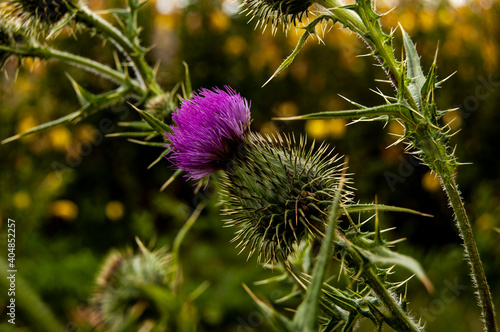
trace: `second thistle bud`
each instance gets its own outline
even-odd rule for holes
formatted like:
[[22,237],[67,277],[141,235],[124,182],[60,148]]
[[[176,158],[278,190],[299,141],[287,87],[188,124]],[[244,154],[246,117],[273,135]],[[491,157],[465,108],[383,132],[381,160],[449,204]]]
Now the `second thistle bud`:
[[31,36],[36,36],[40,34],[44,34],[48,32],[65,18],[72,8],[76,8],[79,4],[79,0],[9,0],[0,7],[0,17],[16,30],[22,30],[24,34]]
[[[325,229],[329,211],[333,198],[338,190],[339,179],[343,166],[338,163],[339,158],[332,156],[331,150],[325,145],[314,151],[313,147],[307,149],[305,138],[296,143],[294,136],[264,136],[250,131],[249,103],[228,87],[226,91],[218,90],[203,90],[192,99],[185,101],[172,117],[178,126],[173,127],[173,133],[167,135],[171,152],[169,158],[177,168],[183,169],[191,179],[200,180],[215,171],[220,171],[222,192],[221,199],[224,206],[223,212],[230,218],[227,223],[238,228],[236,239],[240,241],[239,246],[250,249],[250,254],[258,251],[259,259],[265,261],[285,259],[293,250],[293,245],[306,238],[321,237]],[[343,202],[349,201],[349,195],[346,191]]]

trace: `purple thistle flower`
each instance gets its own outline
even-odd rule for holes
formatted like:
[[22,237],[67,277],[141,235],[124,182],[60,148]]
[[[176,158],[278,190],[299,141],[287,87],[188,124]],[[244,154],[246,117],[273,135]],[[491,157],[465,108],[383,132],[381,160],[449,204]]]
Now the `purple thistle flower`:
[[199,180],[207,176],[211,173],[224,167],[230,160],[231,156],[240,143],[242,142],[250,124],[250,103],[231,88],[226,86],[224,91],[218,88],[208,89],[202,89],[190,99],[182,102],[180,108],[174,112],[173,117],[176,127],[172,127],[173,133],[165,134],[170,143],[166,146],[171,149],[168,159],[174,164],[176,168],[184,170],[190,179]]

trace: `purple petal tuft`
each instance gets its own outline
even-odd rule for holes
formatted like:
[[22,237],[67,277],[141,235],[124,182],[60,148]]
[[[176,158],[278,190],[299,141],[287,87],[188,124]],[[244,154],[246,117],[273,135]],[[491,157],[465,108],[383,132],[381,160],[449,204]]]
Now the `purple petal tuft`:
[[171,149],[168,159],[174,164],[176,168],[184,170],[190,179],[198,180],[223,167],[228,163],[234,150],[242,142],[250,124],[250,103],[229,87],[225,87],[225,91],[218,88],[212,90],[202,89],[190,99],[182,102],[180,108],[174,112],[173,117],[176,127],[172,127],[173,132],[165,135],[170,142],[167,146]]

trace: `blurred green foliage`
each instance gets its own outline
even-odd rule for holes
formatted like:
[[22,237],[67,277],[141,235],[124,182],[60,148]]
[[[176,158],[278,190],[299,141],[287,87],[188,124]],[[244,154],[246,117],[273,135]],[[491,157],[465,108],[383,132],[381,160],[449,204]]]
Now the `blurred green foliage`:
[[[133,144],[121,138],[104,138],[100,120],[109,118],[113,132],[118,132],[118,121],[141,119],[132,109],[124,106],[103,111],[74,126],[58,127],[0,146],[0,194],[1,254],[6,256],[6,218],[17,220],[16,263],[19,273],[71,332],[86,327],[83,312],[91,295],[100,263],[111,249],[132,246],[136,235],[145,243],[171,246],[175,235],[198,203],[204,201],[209,203],[183,243],[181,253],[186,288],[189,293],[207,279],[211,285],[195,302],[200,318],[200,331],[264,331],[263,318],[242,286],[273,275],[242,255],[238,256],[232,243],[233,229],[224,228],[216,201],[218,188],[214,182],[195,195],[193,184],[177,179],[164,193],[158,190],[173,173],[166,160],[147,170],[161,150]],[[349,107],[339,94],[365,105],[378,105],[382,100],[370,88],[392,91],[390,85],[373,81],[385,76],[369,57],[356,57],[367,52],[361,41],[336,26],[318,34],[327,44],[308,42],[290,67],[265,87],[260,88],[294,47],[299,36],[293,31],[287,34],[256,31],[231,1],[200,0],[187,2],[152,0],[141,12],[143,45],[154,45],[147,60],[152,64],[160,60],[158,78],[165,90],[170,90],[184,75],[183,60],[189,65],[194,88],[229,85],[252,102],[253,129],[265,132],[277,131],[303,133],[317,139],[330,141],[338,153],[349,155],[358,199],[410,208],[435,215],[432,219],[409,215],[383,214],[382,224],[397,227],[391,236],[408,238],[397,250],[419,259],[437,289],[430,296],[418,281],[411,281],[407,292],[414,315],[427,319],[427,331],[480,331],[473,291],[468,279],[468,269],[462,258],[462,249],[445,196],[425,167],[414,165],[401,146],[387,148],[395,139],[386,132],[398,133],[398,126],[390,122],[385,130],[379,123],[362,123],[346,127],[340,121],[276,122],[270,118]],[[457,71],[435,97],[441,108],[459,107],[457,111],[443,119],[455,131],[461,130],[453,139],[460,161],[472,163],[459,168],[457,176],[468,209],[493,295],[500,308],[500,247],[496,245],[500,239],[500,160],[497,147],[500,99],[499,57],[500,5],[497,1],[472,1],[457,7],[445,2],[407,0],[403,1],[379,1],[379,11],[397,7],[382,20],[386,29],[401,24],[416,43],[424,65],[430,66],[439,43],[438,68],[441,79]],[[6,64],[6,75],[0,78],[0,138],[6,138],[34,126],[70,113],[79,107],[66,72],[88,90],[98,93],[109,87],[108,81],[71,67],[25,59],[20,67],[12,57]],[[62,49],[72,44],[75,52],[112,64],[112,54],[103,51],[102,40],[78,35],[78,43],[69,35],[57,41]],[[251,286],[253,290],[274,300],[288,293],[286,287]],[[123,5],[121,1],[92,0],[88,3],[94,10]],[[16,327],[37,331],[20,310]],[[0,315],[5,318],[6,292],[0,293]],[[395,48],[401,48],[400,34],[396,32]],[[386,181],[391,174],[399,176],[395,183]]]

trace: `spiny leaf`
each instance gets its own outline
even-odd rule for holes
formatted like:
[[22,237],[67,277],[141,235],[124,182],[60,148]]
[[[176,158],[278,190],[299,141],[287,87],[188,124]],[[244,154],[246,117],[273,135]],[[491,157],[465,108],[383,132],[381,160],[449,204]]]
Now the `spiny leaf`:
[[1,144],[5,144],[16,140],[24,136],[45,130],[52,127],[63,124],[66,124],[78,118],[82,114],[82,110],[77,111],[62,117],[56,120],[48,122],[38,126],[32,128],[26,131],[16,135],[8,138],[1,141]]
[[406,78],[411,80],[409,84],[409,89],[416,103],[420,105],[421,99],[421,92],[423,87],[425,83],[425,77],[422,71],[420,64],[420,59],[415,46],[412,41],[410,37],[406,32],[400,24],[403,35],[403,39],[406,56],[406,64],[407,68]]
[[70,81],[74,89],[77,96],[79,102],[82,107],[84,107],[94,103],[95,99],[95,96],[90,92],[77,83],[67,72],[66,75]]
[[193,93],[191,81],[190,76],[189,68],[187,63],[185,62],[183,62],[183,64],[185,68],[185,80],[184,84],[185,88],[185,97],[186,99],[190,99],[191,98]]
[[371,212],[375,212],[376,210],[380,211],[399,212],[415,214],[427,217],[432,217],[432,215],[427,214],[414,210],[406,208],[391,206],[384,205],[380,204],[350,204],[345,207],[346,212],[350,214],[352,213]]
[[277,331],[282,332],[294,332],[298,331],[289,319],[278,312],[270,305],[261,300],[243,283],[243,287],[256,303],[264,314],[273,324]]
[[[332,244],[335,234],[336,225],[339,212],[339,206],[343,187],[345,183],[346,169],[344,168],[332,206],[330,210],[328,224],[325,236],[322,242],[316,265],[314,268],[311,282],[307,290],[306,296],[304,300],[299,306],[293,321],[294,327],[299,331],[311,332],[316,330],[317,320],[322,286],[329,260],[331,256]],[[345,165],[349,164],[346,160]]]
[[157,132],[155,131],[147,131],[149,132],[144,131],[142,132],[120,132],[107,134],[106,137],[144,137],[152,135],[157,135]]
[[159,142],[151,142],[143,141],[132,139],[128,139],[128,141],[134,143],[147,146],[158,147],[164,147],[165,145],[165,143]]
[[142,111],[134,106],[134,105],[130,104],[139,114],[151,127],[153,129],[159,133],[160,135],[164,135],[166,132],[170,132],[171,130],[169,126],[149,113],[147,112]]
[[365,118],[376,118],[382,116],[386,116],[390,115],[398,117],[404,117],[403,111],[408,109],[407,105],[402,104],[398,103],[396,104],[391,104],[378,106],[352,110],[331,111],[327,111],[302,115],[298,116],[290,117],[274,118],[274,120],[279,120],[283,121],[296,120],[319,119],[342,119]]
[[300,38],[295,48],[292,53],[288,56],[270,78],[265,82],[263,86],[267,85],[270,81],[288,67],[293,61],[298,54],[305,43],[310,36],[316,34],[315,29],[316,25],[322,21],[327,19],[331,19],[331,17],[325,16],[321,16],[315,19],[304,28],[304,32]]
[[396,265],[401,266],[407,269],[416,275],[426,288],[429,293],[432,293],[434,290],[432,283],[426,275],[423,269],[418,261],[411,257],[397,253],[383,246],[380,246],[373,248],[369,251],[356,246],[356,250],[372,263],[374,264],[391,265]]

